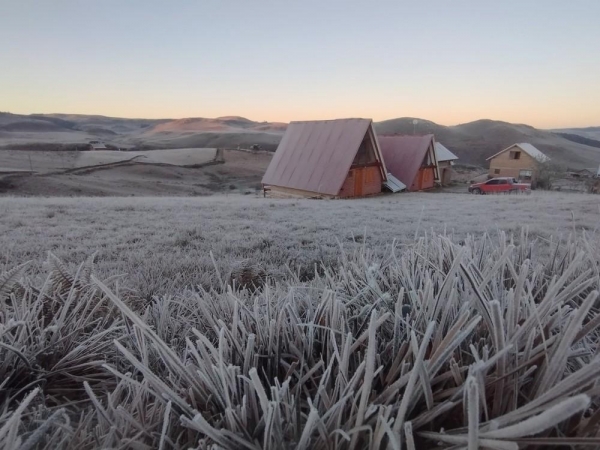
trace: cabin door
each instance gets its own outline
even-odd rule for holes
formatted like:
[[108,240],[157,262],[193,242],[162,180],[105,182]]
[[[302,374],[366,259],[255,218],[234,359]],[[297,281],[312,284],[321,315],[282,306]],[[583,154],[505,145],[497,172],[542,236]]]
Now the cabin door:
[[423,171],[422,183],[421,188],[424,189],[429,188],[432,183],[433,179],[433,169],[429,168],[425,168]]
[[418,178],[418,190],[422,190],[434,187],[434,169],[429,167],[419,169]]
[[364,169],[359,168],[354,170],[355,178],[354,191],[354,195],[358,197],[363,195],[363,187]]

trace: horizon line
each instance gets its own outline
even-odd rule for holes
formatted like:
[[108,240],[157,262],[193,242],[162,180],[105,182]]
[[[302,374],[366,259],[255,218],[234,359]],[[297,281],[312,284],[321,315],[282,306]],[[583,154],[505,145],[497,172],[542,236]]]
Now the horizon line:
[[[15,113],[8,111],[0,111],[0,114],[6,114],[20,116],[52,116],[61,115],[76,116],[99,117],[111,119],[136,120],[167,121],[174,121],[190,119],[201,119],[214,120],[232,118],[244,119],[256,123],[275,123],[288,124],[292,122],[303,121],[328,120],[346,119],[352,117],[338,117],[326,119],[297,119],[289,121],[273,120],[255,120],[244,116],[236,115],[227,115],[214,117],[202,116],[167,117],[153,118],[134,116],[134,117],[99,114],[77,113],[67,113],[63,112],[43,113],[36,112],[26,113]],[[555,127],[549,128],[539,128],[529,124],[521,122],[512,122],[500,119],[485,118],[481,118],[465,122],[456,123],[451,125],[444,124],[420,117],[406,116],[399,116],[381,120],[364,117],[365,119],[369,119],[376,123],[405,119],[410,120],[417,120],[430,123],[438,126],[453,127],[484,121],[505,123],[513,125],[530,127],[535,129],[546,130],[577,129],[595,128],[600,127],[600,125],[570,126]]]

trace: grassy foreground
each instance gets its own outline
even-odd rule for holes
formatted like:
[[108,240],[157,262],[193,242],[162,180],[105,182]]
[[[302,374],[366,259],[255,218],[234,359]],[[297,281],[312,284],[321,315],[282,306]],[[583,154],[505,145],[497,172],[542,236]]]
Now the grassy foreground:
[[241,275],[248,289],[239,289],[218,270],[214,287],[155,297],[150,303],[132,303],[122,291],[120,278],[97,279],[92,257],[74,272],[51,254],[48,259],[46,280],[30,284],[22,277],[29,272],[27,265],[15,267],[0,277],[0,448],[247,449],[477,448],[512,449],[538,445],[600,445],[598,298],[600,239],[584,234],[543,251],[523,233],[513,239],[501,232],[495,237],[469,237],[459,241],[443,236],[421,238],[402,248],[392,246],[383,254],[364,243],[348,254],[340,250],[335,264],[323,266],[306,282],[290,271],[285,278],[271,279],[249,269]]
[[600,196],[564,194],[537,191],[527,196],[479,196],[452,194],[410,193],[347,201],[276,200],[239,195],[189,198],[0,198],[0,272],[8,270],[20,263],[33,260],[31,273],[42,273],[48,250],[59,257],[72,271],[92,253],[98,252],[95,273],[101,278],[126,274],[120,285],[146,300],[158,295],[172,295],[187,286],[201,285],[206,290],[216,287],[215,261],[224,278],[238,261],[249,259],[283,283],[288,275],[287,266],[304,280],[313,277],[315,264],[336,265],[341,246],[348,251],[359,250],[365,244],[378,258],[384,258],[393,242],[400,248],[411,245],[416,237],[424,232],[447,235],[458,243],[469,235],[479,235],[486,230],[494,236],[500,231],[518,234],[520,228],[527,227],[530,237],[542,240],[563,239],[575,229],[594,233],[600,226]]

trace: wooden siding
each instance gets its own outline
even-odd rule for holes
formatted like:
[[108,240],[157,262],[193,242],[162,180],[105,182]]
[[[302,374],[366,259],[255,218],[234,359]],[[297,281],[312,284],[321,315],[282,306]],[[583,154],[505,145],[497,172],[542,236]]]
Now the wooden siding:
[[363,188],[363,195],[371,195],[376,194],[381,192],[383,179],[382,178],[379,166],[374,167],[369,167],[365,168],[365,174]]
[[[531,181],[534,182],[537,174],[537,168],[538,162],[528,154],[517,147],[512,147],[490,160],[489,175],[491,177],[513,177],[519,179],[521,170],[532,170],[532,176]],[[511,159],[510,156],[513,151],[520,151],[520,159]]]
[[344,198],[359,197],[377,194],[381,192],[382,178],[379,165],[371,165],[369,166],[352,168],[346,178],[338,196],[334,196],[290,188],[277,186],[269,186],[268,196],[272,198],[308,198],[312,197],[329,198]]
[[373,166],[361,167],[355,167],[350,170],[339,193],[339,197],[347,198],[350,197],[357,197],[376,194],[381,192],[382,179],[379,165],[371,165]]
[[429,189],[434,187],[435,175],[435,167],[421,167],[418,172],[409,190],[414,191]]
[[355,182],[354,171],[350,170],[341,188],[339,193],[340,197],[350,197],[354,196],[354,188]]

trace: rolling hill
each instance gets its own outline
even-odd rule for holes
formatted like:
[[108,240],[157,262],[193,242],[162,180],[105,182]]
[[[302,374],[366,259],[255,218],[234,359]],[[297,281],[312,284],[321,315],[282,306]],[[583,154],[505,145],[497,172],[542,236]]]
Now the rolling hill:
[[582,137],[594,140],[600,140],[600,126],[595,127],[573,128],[567,128],[551,130],[560,133],[564,133],[582,136]]
[[[249,147],[255,143],[270,151],[275,150],[286,128],[286,123],[253,121],[239,116],[230,116],[215,118],[153,119],[128,119],[89,115],[59,114],[40,114],[24,115],[0,113],[0,148],[11,149],[44,149],[44,146],[59,145],[84,146],[88,141],[99,139],[116,146],[143,149],[189,148],[194,147],[221,147],[226,148]],[[600,163],[600,149],[585,140],[561,135],[549,130],[540,130],[524,124],[515,124],[487,119],[451,126],[446,126],[418,118],[417,125],[412,124],[414,119],[406,117],[377,122],[375,128],[379,134],[419,134],[434,133],[437,139],[459,156],[461,164],[486,165],[486,158],[514,143],[529,142],[558,162],[572,168],[596,167]],[[593,140],[600,131],[600,126],[583,129],[567,129],[559,131],[569,134],[574,134]]]
[[245,118],[234,116],[221,117],[213,119],[206,118],[166,119],[128,119],[91,115],[53,114],[42,114],[22,115],[7,113],[0,113],[0,148],[9,149],[56,149],[57,144],[69,146],[65,149],[83,148],[90,140],[101,140],[119,147],[134,147],[146,149],[197,147],[248,147],[256,143],[268,150],[275,150],[287,125],[283,123],[257,122]]
[[486,119],[453,126],[442,126],[429,121],[418,119],[417,126],[413,125],[413,118],[401,118],[376,123],[375,127],[378,134],[413,134],[413,126],[417,134],[433,133],[438,141],[442,142],[460,158],[460,162],[469,164],[486,165],[486,158],[509,146],[514,143],[529,142],[556,161],[569,167],[576,168],[593,167],[600,164],[600,149],[570,140],[550,131],[542,130],[523,124],[514,124]]
[[587,138],[581,135],[577,134],[568,133],[560,132],[555,133],[566,139],[571,141],[593,147],[600,148],[600,140],[593,139]]

